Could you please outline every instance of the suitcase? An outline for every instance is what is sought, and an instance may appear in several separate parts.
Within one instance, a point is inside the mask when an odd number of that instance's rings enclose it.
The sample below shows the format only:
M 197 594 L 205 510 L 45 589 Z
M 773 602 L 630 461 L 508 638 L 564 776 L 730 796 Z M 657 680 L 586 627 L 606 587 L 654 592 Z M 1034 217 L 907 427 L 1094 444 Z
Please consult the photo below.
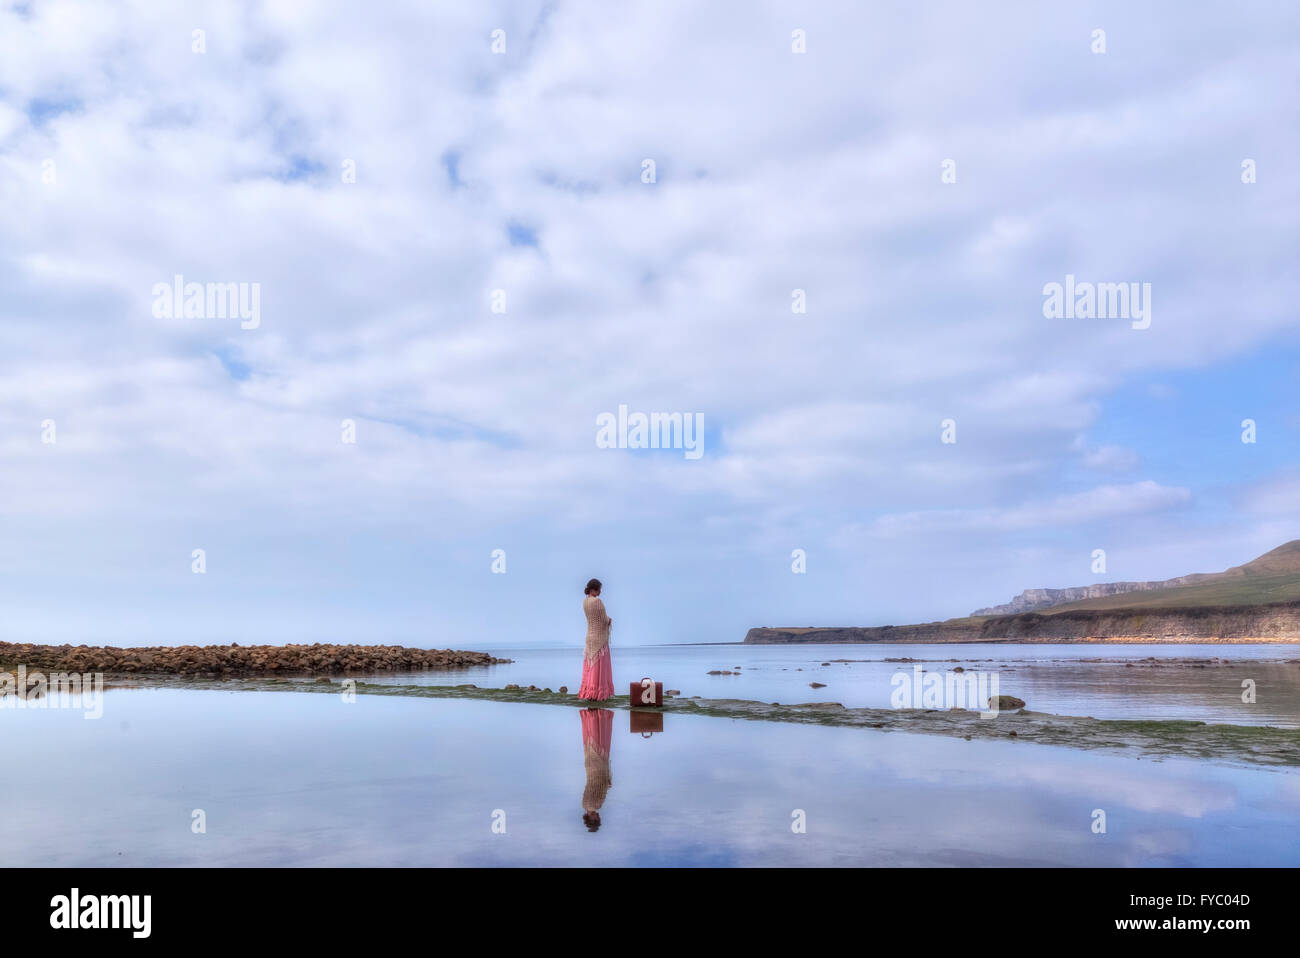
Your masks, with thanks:
M 638 682 L 631 683 L 629 696 L 630 704 L 633 708 L 645 706 L 663 706 L 663 682 L 653 682 L 647 677 Z
M 654 733 L 663 731 L 664 713 L 632 710 L 630 714 L 630 732 L 639 733 L 644 737 L 649 737 Z

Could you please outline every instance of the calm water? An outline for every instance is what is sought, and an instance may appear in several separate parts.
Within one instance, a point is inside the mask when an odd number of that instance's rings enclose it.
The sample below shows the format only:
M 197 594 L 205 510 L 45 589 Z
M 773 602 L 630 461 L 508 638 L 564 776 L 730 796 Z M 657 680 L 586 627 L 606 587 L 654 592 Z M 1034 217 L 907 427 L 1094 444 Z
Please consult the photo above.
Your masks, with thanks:
M 110 690 L 98 722 L 70 710 L 0 710 L 0 734 L 9 773 L 0 792 L 0 839 L 6 865 L 609 865 L 1300 865 L 1300 773 L 1184 760 L 1158 761 L 1038 745 L 667 715 L 663 732 L 647 738 L 629 731 L 629 712 L 614 711 L 609 788 L 596 833 L 582 825 L 582 798 L 586 782 L 580 709 L 556 706 L 362 696 L 349 705 L 333 694 L 164 690 Z M 794 690 L 778 671 L 810 650 L 729 648 L 675 653 L 644 650 L 639 661 L 683 688 L 715 692 L 698 668 L 762 662 L 775 673 L 733 681 L 731 691 L 748 696 L 759 686 Z M 191 831 L 194 809 L 206 814 L 206 834 Z M 1091 830 L 1096 808 L 1106 812 L 1106 834 Z M 790 829 L 796 809 L 806 815 L 806 834 Z M 842 667 L 844 688 L 865 669 Z M 862 648 L 835 647 L 842 655 L 865 657 Z M 493 679 L 544 679 L 531 671 Z M 682 664 L 681 678 L 653 665 Z M 504 815 L 505 834 L 491 829 Z
M 957 666 L 997 672 L 1000 693 L 1015 695 L 1036 711 L 1101 718 L 1178 718 L 1223 723 L 1300 728 L 1300 644 L 1232 646 L 1214 645 L 888 645 L 613 647 L 615 686 L 625 694 L 629 683 L 648 675 L 689 697 L 736 698 L 785 703 L 836 701 L 848 707 L 889 707 L 892 676 L 901 670 L 910 675 L 915 663 L 884 660 L 916 658 L 925 670 L 943 671 Z M 510 665 L 393 677 L 391 681 L 500 687 L 508 683 L 575 690 L 580 683 L 581 649 L 494 649 L 486 650 L 517 661 Z M 1242 703 L 1242 681 L 1255 682 L 1255 703 Z M 1176 660 L 1217 660 L 1228 664 L 1171 664 Z M 708 676 L 710 670 L 733 670 L 740 665 L 740 675 Z M 825 688 L 810 688 L 813 681 L 824 683 Z

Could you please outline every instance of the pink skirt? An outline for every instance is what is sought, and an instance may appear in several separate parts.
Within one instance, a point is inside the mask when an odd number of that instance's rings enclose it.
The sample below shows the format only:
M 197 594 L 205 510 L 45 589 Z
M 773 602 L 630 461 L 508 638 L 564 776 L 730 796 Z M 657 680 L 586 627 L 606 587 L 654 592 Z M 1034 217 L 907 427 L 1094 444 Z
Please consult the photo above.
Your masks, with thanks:
M 608 644 L 591 663 L 584 658 L 582 679 L 577 698 L 584 700 L 601 701 L 611 698 L 614 693 L 610 650 Z

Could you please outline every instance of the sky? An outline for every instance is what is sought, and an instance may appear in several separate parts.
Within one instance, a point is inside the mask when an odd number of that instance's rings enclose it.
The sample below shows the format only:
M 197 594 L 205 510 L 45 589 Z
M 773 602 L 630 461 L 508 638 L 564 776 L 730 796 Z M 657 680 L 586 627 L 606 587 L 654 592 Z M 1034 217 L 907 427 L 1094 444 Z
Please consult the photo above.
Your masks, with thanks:
M 750 626 L 874 625 L 943 619 L 1008 600 L 1023 589 L 1219 571 L 1300 536 L 1299 10 L 1294 3 L 1154 4 L 677 2 L 101 3 L 32 0 L 0 8 L 0 640 L 121 645 L 339 641 L 481 648 L 582 644 L 582 585 L 601 577 L 615 643 L 740 641 Z M 598 443 L 597 418 L 623 407 L 703 422 L 701 454 Z M 1148 288 L 1149 327 L 1125 317 L 1045 316 L 1045 286 L 1067 278 Z M 257 320 L 159 307 L 174 278 L 257 289 Z

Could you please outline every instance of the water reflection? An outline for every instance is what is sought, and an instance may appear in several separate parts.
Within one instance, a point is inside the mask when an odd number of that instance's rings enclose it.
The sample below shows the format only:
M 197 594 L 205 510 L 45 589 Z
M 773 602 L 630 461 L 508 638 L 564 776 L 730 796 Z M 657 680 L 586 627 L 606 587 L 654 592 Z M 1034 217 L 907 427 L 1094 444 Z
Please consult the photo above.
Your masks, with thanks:
M 732 721 L 703 715 L 673 714 L 674 735 L 642 741 L 620 710 L 595 710 L 581 722 L 585 784 L 572 754 L 574 708 L 468 700 L 443 700 L 361 695 L 350 705 L 335 695 L 123 689 L 106 696 L 104 721 L 84 721 L 80 710 L 0 709 L 0 742 L 9 767 L 40 770 L 0 789 L 0 842 L 6 865 L 75 867 L 616 866 L 955 866 L 984 865 L 1224 867 L 1293 867 L 1300 864 L 1300 772 L 1184 759 L 1146 760 L 1120 752 L 798 724 Z M 613 723 L 627 740 L 620 748 L 620 791 L 599 839 L 573 827 L 573 789 L 601 818 L 611 779 L 608 765 Z M 802 835 L 791 830 L 791 810 L 804 809 L 810 826 Z M 208 833 L 190 831 L 194 808 L 207 810 Z M 509 832 L 492 829 L 496 808 L 510 811 Z M 1108 832 L 1093 833 L 1091 811 L 1106 810 Z
M 662 712 L 643 710 L 631 710 L 629 714 L 629 725 L 631 733 L 638 734 L 645 738 L 649 738 L 656 733 L 662 733 L 664 729 L 664 717 Z
M 601 824 L 600 812 L 612 783 L 610 756 L 614 711 L 607 709 L 586 708 L 580 711 L 580 716 L 586 776 L 586 784 L 582 797 L 583 821 L 589 831 L 596 832 Z

